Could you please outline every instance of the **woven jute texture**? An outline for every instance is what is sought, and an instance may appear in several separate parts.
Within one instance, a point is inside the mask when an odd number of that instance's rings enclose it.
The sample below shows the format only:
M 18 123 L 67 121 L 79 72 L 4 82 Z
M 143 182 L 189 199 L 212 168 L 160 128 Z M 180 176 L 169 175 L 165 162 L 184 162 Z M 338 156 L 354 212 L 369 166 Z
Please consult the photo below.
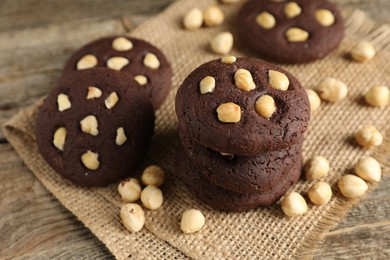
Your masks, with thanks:
M 201 64 L 219 57 L 209 51 L 208 42 L 216 33 L 229 30 L 234 32 L 234 16 L 240 6 L 232 5 L 222 7 L 227 19 L 222 26 L 189 32 L 182 29 L 180 21 L 183 15 L 194 6 L 203 8 L 215 1 L 209 0 L 183 0 L 175 3 L 158 16 L 148 21 L 132 32 L 132 36 L 143 38 L 161 48 L 171 62 L 174 72 L 172 91 L 162 108 L 157 112 L 156 131 L 147 157 L 136 174 L 140 174 L 142 167 L 151 164 L 161 165 L 167 172 L 167 180 L 163 188 L 164 200 L 163 207 L 155 211 L 146 211 L 146 227 L 138 233 L 130 233 L 122 225 L 119 216 L 119 210 L 122 203 L 117 192 L 117 182 L 105 188 L 79 188 L 58 175 L 41 159 L 35 144 L 33 131 L 38 107 L 42 100 L 21 112 L 5 124 L 5 132 L 9 141 L 39 180 L 88 228 L 101 240 L 118 259 L 133 258 L 167 259 L 191 257 L 198 259 L 272 259 L 305 258 L 314 252 L 324 233 L 336 225 L 358 199 L 350 200 L 344 199 L 338 191 L 336 183 L 341 175 L 353 172 L 352 167 L 360 157 L 371 154 L 381 162 L 384 174 L 389 172 L 390 143 L 388 139 L 389 134 L 390 108 L 379 109 L 366 106 L 362 100 L 362 95 L 371 86 L 389 84 L 390 66 L 390 28 L 386 26 L 377 26 L 360 11 L 354 11 L 346 15 L 347 36 L 337 50 L 323 60 L 304 65 L 282 65 L 299 79 L 306 88 L 315 88 L 319 81 L 326 77 L 335 77 L 345 82 L 349 87 L 348 99 L 336 104 L 323 103 L 319 111 L 315 112 L 305 138 L 303 154 L 306 159 L 314 155 L 323 155 L 330 161 L 331 169 L 329 176 L 325 180 L 333 186 L 334 196 L 329 203 L 320 207 L 311 205 L 308 213 L 301 217 L 289 218 L 284 216 L 278 205 L 258 209 L 243 213 L 226 213 L 213 210 L 192 196 L 172 174 L 175 167 L 174 156 L 178 141 L 174 108 L 174 99 L 177 88 L 188 73 Z M 377 149 L 363 150 L 357 146 L 353 138 L 354 132 L 365 124 L 374 124 L 385 136 L 385 143 Z M 179 225 L 181 213 L 188 208 L 198 208 L 206 215 L 206 225 L 200 232 L 189 235 L 181 233 Z M 372 61 L 362 64 L 349 60 L 346 54 L 361 39 L 372 41 L 379 53 Z M 301 180 L 290 189 L 305 194 L 312 182 Z M 237 56 L 251 55 L 234 49 L 233 54 Z M 370 184 L 370 190 L 376 188 Z

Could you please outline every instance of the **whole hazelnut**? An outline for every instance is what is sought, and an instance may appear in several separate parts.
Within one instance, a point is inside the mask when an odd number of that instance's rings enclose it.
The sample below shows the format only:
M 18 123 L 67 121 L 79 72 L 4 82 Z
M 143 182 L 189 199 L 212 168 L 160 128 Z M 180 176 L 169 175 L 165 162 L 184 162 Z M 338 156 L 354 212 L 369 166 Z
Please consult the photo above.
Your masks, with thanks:
M 181 230 L 185 233 L 193 233 L 198 231 L 204 226 L 205 222 L 205 218 L 201 211 L 194 209 L 189 209 L 185 210 L 182 216 L 181 223 L 180 222 Z
M 372 182 L 379 182 L 381 178 L 381 168 L 379 162 L 375 159 L 372 157 L 368 156 L 360 159 L 358 161 L 354 168 L 357 175 L 367 181 Z
M 203 15 L 202 11 L 198 8 L 192 8 L 183 18 L 183 25 L 186 30 L 194 30 L 198 29 L 202 26 L 203 20 Z
M 234 40 L 233 35 L 229 32 L 223 32 L 214 36 L 214 37 L 210 42 L 211 49 L 214 53 L 219 54 L 226 54 L 230 52 L 233 46 L 233 42 Z
M 308 192 L 308 196 L 311 202 L 317 205 L 323 205 L 327 203 L 331 199 L 332 195 L 332 190 L 329 184 L 325 182 L 317 182 L 311 186 Z
M 306 213 L 308 209 L 307 204 L 304 198 L 299 193 L 295 192 L 291 192 L 284 196 L 284 197 L 281 202 L 281 207 L 284 213 L 288 216 L 293 217 L 305 214 Z
M 320 107 L 321 103 L 321 100 L 317 93 L 314 90 L 310 89 L 306 89 L 307 94 L 309 99 L 310 107 L 312 112 L 316 110 Z
M 118 187 L 118 191 L 121 196 L 122 200 L 126 202 L 132 202 L 137 201 L 140 197 L 141 191 L 141 187 L 139 183 L 136 179 L 132 178 L 129 178 L 119 183 Z
M 142 204 L 147 208 L 153 210 L 160 208 L 163 202 L 163 195 L 161 190 L 157 187 L 153 185 L 147 185 L 142 191 L 140 197 Z
M 143 172 L 141 177 L 142 181 L 145 185 L 153 185 L 157 187 L 161 186 L 164 182 L 165 178 L 165 174 L 163 169 L 159 166 L 155 165 L 151 165 L 147 167 L 146 167 Z
M 371 43 L 366 41 L 363 41 L 359 43 L 351 50 L 351 56 L 353 59 L 354 60 L 360 62 L 365 62 L 372 59 L 375 56 L 376 52 L 374 47 Z
M 356 142 L 361 146 L 365 148 L 368 148 L 381 145 L 383 141 L 383 137 L 381 133 L 373 126 L 369 125 L 362 128 L 356 132 L 355 137 Z
M 385 107 L 389 102 L 390 97 L 390 93 L 389 89 L 385 86 L 375 86 L 371 88 L 370 88 L 364 97 L 367 104 L 368 104 L 375 107 Z
M 218 6 L 214 5 L 210 5 L 204 10 L 203 15 L 204 20 L 204 24 L 209 27 L 218 25 L 222 23 L 224 19 L 224 14 L 223 12 Z
M 128 230 L 132 232 L 136 232 L 140 231 L 143 227 L 145 222 L 145 215 L 143 210 L 138 204 L 132 203 L 127 203 L 121 207 L 120 214 L 120 216 L 124 225 Z
M 331 78 L 325 78 L 319 85 L 318 89 L 319 95 L 322 99 L 330 102 L 335 103 L 340 101 L 346 97 L 348 93 L 348 87 L 341 81 L 337 79 Z
M 330 169 L 329 163 L 327 159 L 325 157 L 321 156 L 315 156 L 309 160 L 305 166 L 304 171 L 305 171 L 305 175 L 307 180 L 312 180 L 327 176 Z
M 368 186 L 366 182 L 358 176 L 348 174 L 343 176 L 342 176 L 338 182 L 338 186 L 343 196 L 347 198 L 358 198 L 364 195 L 368 189 Z

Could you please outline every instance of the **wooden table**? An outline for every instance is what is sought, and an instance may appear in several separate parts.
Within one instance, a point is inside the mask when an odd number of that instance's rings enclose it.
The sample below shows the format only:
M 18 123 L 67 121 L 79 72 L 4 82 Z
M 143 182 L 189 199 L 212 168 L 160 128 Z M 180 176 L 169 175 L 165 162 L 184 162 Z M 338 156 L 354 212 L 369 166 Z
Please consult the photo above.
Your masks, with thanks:
M 0 0 L 0 125 L 22 109 L 50 91 L 59 77 L 63 64 L 72 51 L 82 44 L 105 34 L 128 32 L 140 23 L 167 7 L 174 0 L 114 0 L 110 1 L 100 0 L 79 0 L 75 1 L 59 0 Z M 48 192 L 23 163 L 0 131 L 0 259 L 17 258 L 50 259 L 54 258 L 95 259 L 107 259 L 114 258 L 101 242 L 97 239 L 67 210 Z M 377 189 L 371 193 L 349 213 L 337 227 L 326 234 L 322 246 L 313 259 L 335 258 L 342 259 L 372 258 L 390 259 L 390 203 L 388 191 L 390 187 L 390 177 L 386 176 Z M 374 19 L 383 23 L 390 23 L 390 0 L 337 0 L 342 7 L 363 9 Z

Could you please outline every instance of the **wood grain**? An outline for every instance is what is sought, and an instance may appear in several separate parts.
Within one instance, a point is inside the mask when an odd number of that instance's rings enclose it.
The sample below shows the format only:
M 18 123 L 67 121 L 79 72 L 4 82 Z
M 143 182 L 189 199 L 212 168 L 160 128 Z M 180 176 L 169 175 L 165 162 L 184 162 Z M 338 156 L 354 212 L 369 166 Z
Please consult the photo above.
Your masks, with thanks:
M 39 258 L 50 259 L 60 257 L 66 259 L 76 256 L 82 258 L 107 258 L 112 256 L 101 242 L 96 239 L 62 204 L 51 195 L 26 167 L 17 155 L 7 143 L 0 146 L 0 170 L 1 176 L 0 189 L 1 193 L 0 202 L 1 213 L 0 218 L 0 228 L 1 232 L 0 243 L 0 259 L 7 259 L 17 257 L 23 257 L 33 259 Z
M 107 34 L 122 33 L 132 29 L 141 22 L 165 8 L 173 0 L 138 0 L 134 1 L 122 0 L 109 1 L 99 0 L 79 0 L 75 1 L 59 0 L 1 0 L 0 5 L 0 125 L 22 109 L 47 93 L 53 88 L 60 75 L 63 64 L 72 51 L 84 43 Z M 26 167 L 4 138 L 0 130 L 0 232 L 0 259 L 51 259 L 55 258 L 66 259 L 114 259 L 106 247 L 48 192 Z M 379 187 L 360 202 L 335 229 L 328 233 L 314 259 L 390 259 L 390 201 L 387 194 L 390 189 L 390 178 L 386 175 Z M 390 0 L 339 0 L 335 1 L 345 8 L 361 8 L 373 18 L 381 22 L 389 23 Z

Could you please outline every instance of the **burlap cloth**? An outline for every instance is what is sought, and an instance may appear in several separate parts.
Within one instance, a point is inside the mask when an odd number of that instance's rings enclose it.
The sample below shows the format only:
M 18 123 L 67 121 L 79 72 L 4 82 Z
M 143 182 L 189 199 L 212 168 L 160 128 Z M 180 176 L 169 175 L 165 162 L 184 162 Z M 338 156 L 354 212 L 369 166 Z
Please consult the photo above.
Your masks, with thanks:
M 176 129 L 176 118 L 174 110 L 174 99 L 176 90 L 186 75 L 200 64 L 218 57 L 210 52 L 208 45 L 210 38 L 218 32 L 232 30 L 237 5 L 223 6 L 227 19 L 224 25 L 213 28 L 205 28 L 192 32 L 183 30 L 180 23 L 182 16 L 192 7 L 197 6 L 203 8 L 215 1 L 209 0 L 186 0 L 176 2 L 158 16 L 146 22 L 130 34 L 143 38 L 160 47 L 172 63 L 174 73 L 172 90 L 166 102 L 157 113 L 157 125 L 153 142 L 147 157 L 137 173 L 139 174 L 143 166 L 153 163 L 165 168 L 168 178 L 163 188 L 164 200 L 163 207 L 155 211 L 146 211 L 146 224 L 142 231 L 134 234 L 127 231 L 120 222 L 119 210 L 122 203 L 116 191 L 117 183 L 105 188 L 80 188 L 63 179 L 49 168 L 38 153 L 33 132 L 38 103 L 25 109 L 5 124 L 5 134 L 20 156 L 41 182 L 88 228 L 101 240 L 118 259 L 131 258 L 142 258 L 165 259 L 190 257 L 199 259 L 224 258 L 236 259 L 243 258 L 272 259 L 303 258 L 313 253 L 324 233 L 334 226 L 358 200 L 346 200 L 339 194 L 336 183 L 340 176 L 350 172 L 357 160 L 363 155 L 370 154 L 376 157 L 382 164 L 384 173 L 389 172 L 390 143 L 388 137 L 380 148 L 375 150 L 363 150 L 356 145 L 352 138 L 355 131 L 365 124 L 374 124 L 385 136 L 389 136 L 390 108 L 383 109 L 368 107 L 362 101 L 362 95 L 370 86 L 389 84 L 390 67 L 388 63 L 390 59 L 390 28 L 386 26 L 377 27 L 373 22 L 368 20 L 361 11 L 350 12 L 346 17 L 347 35 L 339 49 L 323 60 L 305 65 L 295 65 L 283 66 L 298 78 L 306 88 L 314 88 L 321 79 L 330 76 L 343 80 L 349 87 L 348 99 L 336 104 L 324 103 L 314 115 L 304 142 L 304 159 L 316 155 L 322 155 L 329 159 L 331 166 L 330 175 L 325 179 L 333 186 L 334 196 L 329 203 L 320 207 L 311 205 L 308 213 L 301 217 L 289 218 L 284 216 L 278 205 L 254 210 L 244 213 L 227 213 L 215 211 L 193 197 L 173 175 L 175 146 L 178 141 Z M 189 235 L 181 233 L 179 225 L 181 213 L 187 208 L 199 208 L 206 217 L 206 225 L 200 232 Z M 346 54 L 356 42 L 363 39 L 371 41 L 379 52 L 373 60 L 365 64 L 354 63 L 346 58 Z M 312 183 L 302 180 L 291 189 L 305 194 Z M 234 49 L 233 54 L 239 56 L 245 55 Z M 370 190 L 376 187 L 370 186 Z

